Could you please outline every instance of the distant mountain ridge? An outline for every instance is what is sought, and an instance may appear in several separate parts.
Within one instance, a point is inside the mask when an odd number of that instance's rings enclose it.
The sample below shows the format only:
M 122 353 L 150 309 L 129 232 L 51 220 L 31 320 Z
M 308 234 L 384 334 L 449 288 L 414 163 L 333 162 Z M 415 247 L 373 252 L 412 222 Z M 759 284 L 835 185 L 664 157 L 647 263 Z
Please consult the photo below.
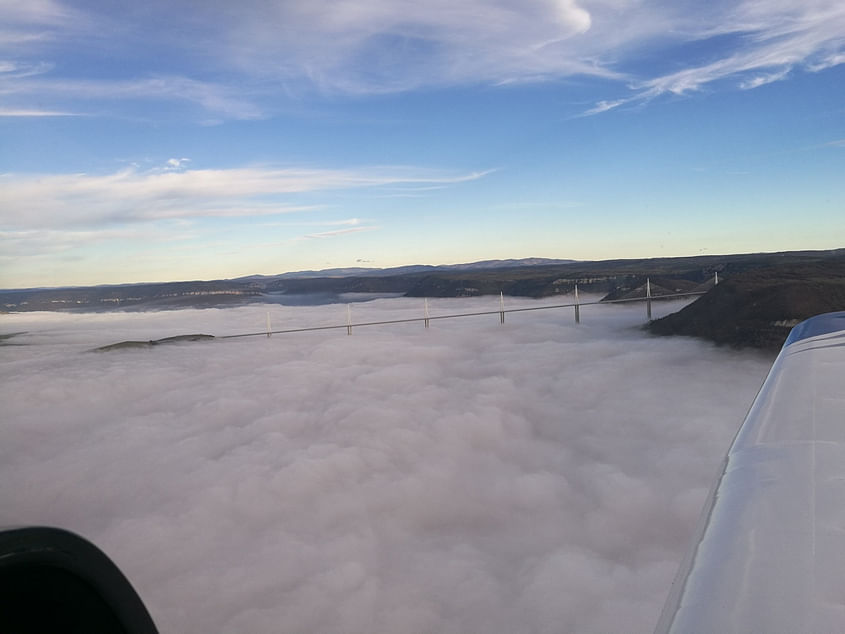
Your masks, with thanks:
M 575 263 L 578 260 L 564 259 L 534 258 L 488 260 L 447 265 L 408 265 L 396 267 L 381 268 L 353 267 L 296 271 L 273 275 L 255 275 L 233 278 L 234 281 L 266 281 L 280 279 L 317 278 L 330 277 L 368 277 L 390 275 L 400 275 L 442 271 L 469 270 L 467 271 L 506 268 L 544 266 Z
M 703 324 L 699 314 L 692 320 L 695 324 L 682 324 L 695 316 L 692 312 L 682 311 L 672 325 L 655 322 L 654 330 L 699 336 L 737 345 L 770 345 L 779 338 L 787 325 L 810 311 L 845 309 L 839 298 L 840 271 L 845 262 L 845 249 L 834 250 L 595 261 L 554 260 L 538 258 L 484 261 L 458 265 L 397 267 L 390 269 L 334 269 L 222 280 L 118 285 L 56 289 L 0 290 L 0 312 L 51 311 L 97 312 L 118 310 L 140 311 L 227 307 L 255 303 L 290 305 L 348 303 L 386 296 L 423 297 L 459 297 L 493 295 L 533 298 L 571 296 L 576 285 L 583 292 L 602 295 L 607 299 L 644 297 L 647 281 L 653 297 L 681 292 L 708 290 L 717 272 L 722 283 L 688 308 L 700 310 L 719 297 L 718 320 L 711 326 Z M 727 293 L 730 288 L 736 288 L 736 301 L 729 300 Z M 765 286 L 765 298 L 756 292 Z M 761 336 L 770 330 L 773 336 Z

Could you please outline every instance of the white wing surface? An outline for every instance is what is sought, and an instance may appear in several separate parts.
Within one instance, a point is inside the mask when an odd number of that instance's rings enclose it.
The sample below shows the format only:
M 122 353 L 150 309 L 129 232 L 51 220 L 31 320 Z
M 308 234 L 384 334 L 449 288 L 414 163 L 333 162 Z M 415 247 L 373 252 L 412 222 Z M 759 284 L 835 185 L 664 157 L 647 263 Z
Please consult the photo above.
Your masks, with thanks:
M 816 633 L 845 632 L 845 312 L 817 316 L 794 327 L 726 456 L 720 476 L 706 504 L 692 550 L 681 567 L 657 627 L 657 633 Z

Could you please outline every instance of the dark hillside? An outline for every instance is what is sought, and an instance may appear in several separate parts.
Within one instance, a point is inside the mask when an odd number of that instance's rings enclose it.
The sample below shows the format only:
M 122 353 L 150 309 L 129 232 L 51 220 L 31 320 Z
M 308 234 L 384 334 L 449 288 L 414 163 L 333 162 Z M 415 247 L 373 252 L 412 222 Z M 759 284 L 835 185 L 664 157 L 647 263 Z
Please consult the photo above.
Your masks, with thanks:
M 660 335 L 684 335 L 700 337 L 731 346 L 777 349 L 783 344 L 792 326 L 804 319 L 820 313 L 845 310 L 845 258 L 840 257 L 813 264 L 783 264 L 756 269 L 739 274 L 724 281 L 693 303 L 678 312 L 653 322 L 647 326 L 652 333 Z

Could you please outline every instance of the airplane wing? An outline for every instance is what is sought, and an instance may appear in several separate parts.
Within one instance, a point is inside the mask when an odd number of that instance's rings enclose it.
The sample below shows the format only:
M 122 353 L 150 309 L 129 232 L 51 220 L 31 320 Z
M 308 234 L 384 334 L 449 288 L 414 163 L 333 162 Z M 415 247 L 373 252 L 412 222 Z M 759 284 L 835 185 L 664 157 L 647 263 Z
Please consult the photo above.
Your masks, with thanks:
M 731 446 L 715 486 L 706 503 L 692 549 L 681 566 L 657 626 L 656 633 L 821 633 L 845 631 L 845 311 L 817 316 L 799 324 L 791 332 Z

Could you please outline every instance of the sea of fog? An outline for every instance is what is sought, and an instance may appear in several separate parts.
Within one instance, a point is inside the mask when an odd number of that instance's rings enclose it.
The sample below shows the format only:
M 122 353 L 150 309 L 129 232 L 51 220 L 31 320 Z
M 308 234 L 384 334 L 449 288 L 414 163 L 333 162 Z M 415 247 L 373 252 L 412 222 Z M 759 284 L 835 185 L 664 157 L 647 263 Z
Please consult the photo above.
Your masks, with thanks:
M 269 312 L 273 329 L 344 324 L 347 305 L 248 307 L 138 313 L 0 315 L 0 334 L 23 332 L 0 345 L 0 525 L 52 524 L 78 532 L 104 549 L 131 580 L 163 633 L 467 633 L 649 632 L 653 628 L 722 456 L 770 366 L 771 357 L 719 348 L 689 338 L 652 338 L 638 329 L 645 319 L 643 305 L 585 306 L 578 326 L 570 308 L 509 314 L 503 326 L 496 315 L 404 324 L 323 331 L 91 352 L 92 348 L 125 340 L 148 340 L 189 333 L 224 335 L 264 330 Z M 423 300 L 393 298 L 354 304 L 353 322 L 423 317 Z M 498 309 L 498 298 L 429 300 L 431 315 Z M 508 307 L 548 305 L 555 301 L 506 299 Z M 655 316 L 679 309 L 677 304 L 655 304 Z

